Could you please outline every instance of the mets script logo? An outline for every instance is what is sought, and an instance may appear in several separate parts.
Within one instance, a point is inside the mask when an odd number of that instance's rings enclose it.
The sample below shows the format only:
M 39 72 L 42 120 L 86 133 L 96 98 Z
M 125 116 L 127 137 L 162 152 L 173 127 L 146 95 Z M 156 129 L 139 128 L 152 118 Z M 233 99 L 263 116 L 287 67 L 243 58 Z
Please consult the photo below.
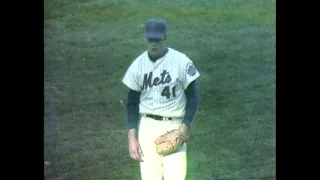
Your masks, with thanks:
M 161 84 L 162 85 L 168 83 L 172 82 L 171 81 L 171 77 L 168 71 L 167 70 L 163 70 L 163 71 L 160 75 L 162 76 L 160 77 L 155 77 L 153 80 L 153 72 L 151 72 L 144 74 L 144 76 L 142 90 L 147 90 L 145 89 L 152 88 L 153 86 L 157 86 Z

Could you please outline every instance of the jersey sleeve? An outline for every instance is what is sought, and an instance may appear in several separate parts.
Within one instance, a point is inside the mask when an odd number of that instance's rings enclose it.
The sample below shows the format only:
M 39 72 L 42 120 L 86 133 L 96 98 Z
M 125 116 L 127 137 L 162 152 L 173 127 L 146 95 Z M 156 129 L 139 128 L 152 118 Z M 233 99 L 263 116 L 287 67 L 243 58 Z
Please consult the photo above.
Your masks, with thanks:
M 134 61 L 129 67 L 126 72 L 122 80 L 122 81 L 127 87 L 131 89 L 139 92 L 141 91 L 139 87 L 137 76 L 137 70 L 138 70 L 136 66 L 136 64 Z
M 184 88 L 184 89 L 188 89 L 187 88 L 189 84 L 200 76 L 200 74 L 196 68 L 193 62 L 186 56 L 184 56 L 185 59 L 182 64 L 180 68 L 181 76 L 181 81 Z

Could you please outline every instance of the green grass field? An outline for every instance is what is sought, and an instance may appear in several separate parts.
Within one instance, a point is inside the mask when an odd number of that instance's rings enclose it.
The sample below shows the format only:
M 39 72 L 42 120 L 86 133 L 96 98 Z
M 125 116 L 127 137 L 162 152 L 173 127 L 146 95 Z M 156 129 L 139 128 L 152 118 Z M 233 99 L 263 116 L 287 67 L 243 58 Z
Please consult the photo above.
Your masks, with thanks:
M 275 179 L 276 166 L 275 147 L 275 0 L 209 0 L 195 1 L 189 0 L 161 1 L 141 0 L 137 1 L 129 0 L 92 1 L 80 0 L 76 1 L 66 0 L 45 0 L 44 4 L 45 100 L 45 126 L 44 159 L 51 163 L 44 168 L 46 179 L 65 180 L 95 180 L 99 179 L 126 180 L 138 180 L 140 176 L 138 163 L 130 159 L 128 152 L 128 145 L 125 112 L 119 101 L 126 101 L 127 89 L 121 82 L 123 76 L 131 61 L 146 49 L 142 25 L 149 17 L 161 17 L 168 22 L 168 36 L 167 45 L 184 53 L 192 59 L 200 73 L 199 84 L 201 96 L 201 105 L 191 128 L 192 138 L 188 145 L 188 171 L 187 180 L 234 179 Z

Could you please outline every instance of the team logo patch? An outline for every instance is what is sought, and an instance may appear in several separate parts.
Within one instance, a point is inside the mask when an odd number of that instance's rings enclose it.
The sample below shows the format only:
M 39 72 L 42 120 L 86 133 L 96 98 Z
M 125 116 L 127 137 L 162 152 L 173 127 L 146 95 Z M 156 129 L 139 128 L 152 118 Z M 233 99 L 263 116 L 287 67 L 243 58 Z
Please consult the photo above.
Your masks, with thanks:
M 156 24 L 154 22 L 152 25 L 153 30 L 154 29 L 156 28 Z
M 193 76 L 195 75 L 197 71 L 194 65 L 192 64 L 187 64 L 187 69 L 186 67 L 187 73 L 188 75 Z

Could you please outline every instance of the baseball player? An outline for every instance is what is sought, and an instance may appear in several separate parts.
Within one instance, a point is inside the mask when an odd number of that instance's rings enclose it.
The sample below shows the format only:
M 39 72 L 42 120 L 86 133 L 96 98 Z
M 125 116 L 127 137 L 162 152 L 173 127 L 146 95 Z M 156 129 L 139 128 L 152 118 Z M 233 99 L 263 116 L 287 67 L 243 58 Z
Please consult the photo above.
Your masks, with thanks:
M 182 138 L 184 133 L 184 135 L 189 134 L 190 125 L 194 118 L 198 104 L 198 89 L 196 80 L 200 75 L 193 63 L 186 55 L 172 48 L 166 46 L 165 41 L 167 37 L 165 20 L 160 19 L 150 19 L 145 23 L 144 30 L 144 36 L 147 41 L 147 50 L 140 55 L 131 63 L 124 76 L 122 82 L 129 88 L 126 108 L 127 108 L 128 137 L 129 143 L 129 152 L 132 159 L 139 161 L 142 180 L 184 180 L 187 172 L 187 159 L 186 155 L 187 149 L 186 143 L 189 138 Z M 167 148 L 174 143 L 170 142 L 160 147 L 157 138 L 174 129 L 181 138 L 171 138 L 177 145 L 172 153 L 164 155 L 160 153 L 160 148 Z

